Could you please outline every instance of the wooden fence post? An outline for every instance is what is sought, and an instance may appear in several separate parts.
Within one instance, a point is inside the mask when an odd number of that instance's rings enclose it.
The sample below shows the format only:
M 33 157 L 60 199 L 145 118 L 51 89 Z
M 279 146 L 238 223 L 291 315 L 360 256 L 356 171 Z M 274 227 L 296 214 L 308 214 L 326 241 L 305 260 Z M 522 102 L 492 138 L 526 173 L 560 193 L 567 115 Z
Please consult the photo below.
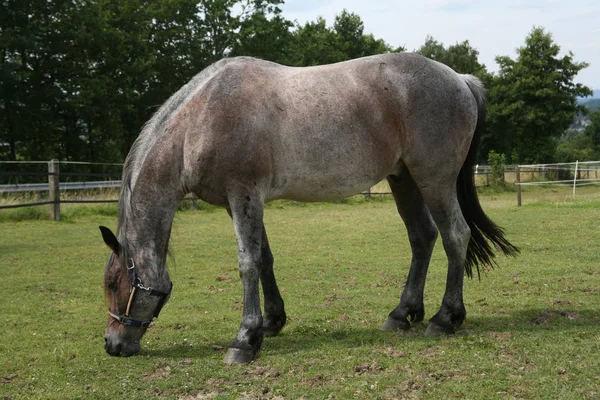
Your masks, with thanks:
M 520 167 L 518 164 L 516 167 L 516 175 L 517 195 L 517 205 L 520 206 L 522 205 L 521 198 L 520 171 Z
M 50 206 L 50 218 L 56 221 L 60 221 L 60 191 L 59 160 L 53 158 L 48 164 L 48 175 L 49 195 L 50 201 L 54 202 Z

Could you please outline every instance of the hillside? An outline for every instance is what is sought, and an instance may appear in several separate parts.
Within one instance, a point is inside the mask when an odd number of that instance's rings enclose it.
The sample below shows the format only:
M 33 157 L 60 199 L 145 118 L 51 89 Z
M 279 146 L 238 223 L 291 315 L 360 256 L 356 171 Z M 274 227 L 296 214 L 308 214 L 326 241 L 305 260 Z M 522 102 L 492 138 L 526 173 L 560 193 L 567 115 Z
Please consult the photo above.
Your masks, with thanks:
M 596 110 L 600 108 L 600 98 L 594 98 L 590 99 L 586 99 L 586 100 L 581 102 L 581 104 L 585 106 L 591 112 Z

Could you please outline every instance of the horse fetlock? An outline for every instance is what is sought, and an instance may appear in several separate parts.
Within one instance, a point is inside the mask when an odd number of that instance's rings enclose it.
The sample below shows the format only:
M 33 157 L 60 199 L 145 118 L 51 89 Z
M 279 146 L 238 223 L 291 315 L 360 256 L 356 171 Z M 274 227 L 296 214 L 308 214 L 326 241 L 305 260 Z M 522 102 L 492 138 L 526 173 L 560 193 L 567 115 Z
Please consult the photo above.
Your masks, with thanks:
M 263 331 L 265 336 L 270 337 L 277 336 L 282 330 L 286 323 L 286 313 L 277 315 L 267 314 L 264 316 Z
M 451 307 L 447 305 L 443 305 L 439 312 L 435 316 L 430 319 L 426 332 L 427 335 L 450 334 L 455 333 L 455 329 L 460 327 L 466 317 L 466 311 L 464 305 L 460 304 L 459 306 Z
M 414 324 L 423 321 L 425 313 L 423 303 L 419 306 L 414 308 L 409 311 L 407 316 L 409 321 Z
M 406 301 L 402 301 L 400 305 L 393 311 L 389 314 L 387 319 L 381 329 L 386 331 L 395 330 L 408 330 L 412 324 L 421 322 L 424 318 L 425 311 L 424 310 L 424 306 L 422 301 L 415 304 L 410 304 Z

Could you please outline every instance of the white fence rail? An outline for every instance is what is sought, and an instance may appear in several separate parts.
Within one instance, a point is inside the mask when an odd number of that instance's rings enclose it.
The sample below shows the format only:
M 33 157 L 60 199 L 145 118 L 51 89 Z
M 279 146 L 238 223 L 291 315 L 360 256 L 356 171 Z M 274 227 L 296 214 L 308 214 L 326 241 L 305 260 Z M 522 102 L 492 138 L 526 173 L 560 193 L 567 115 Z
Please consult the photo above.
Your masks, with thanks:
M 517 205 L 522 206 L 522 192 L 521 188 L 524 186 L 544 186 L 548 185 L 572 187 L 572 196 L 576 197 L 576 188 L 581 186 L 596 185 L 600 184 L 600 179 L 599 175 L 600 167 L 600 161 L 595 161 L 581 162 L 577 161 L 570 163 L 542 164 L 520 165 L 516 166 L 516 175 L 515 184 L 517 188 Z M 529 180 L 522 179 L 524 174 L 530 174 Z M 534 179 L 537 172 L 539 179 Z

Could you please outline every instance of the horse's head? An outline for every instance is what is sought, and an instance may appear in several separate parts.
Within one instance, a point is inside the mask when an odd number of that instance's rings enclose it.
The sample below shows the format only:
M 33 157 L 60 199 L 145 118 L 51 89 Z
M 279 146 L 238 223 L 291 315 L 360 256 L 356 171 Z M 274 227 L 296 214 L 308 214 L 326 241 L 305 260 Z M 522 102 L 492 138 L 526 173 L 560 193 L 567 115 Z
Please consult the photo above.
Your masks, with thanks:
M 141 349 L 140 339 L 157 316 L 170 295 L 172 285 L 167 273 L 161 274 L 155 274 L 157 268 L 147 265 L 143 265 L 144 261 L 140 255 L 134 255 L 120 243 L 110 229 L 100 226 L 104 241 L 112 251 L 105 270 L 104 280 L 106 299 L 108 306 L 108 319 L 105 334 L 105 350 L 112 356 L 132 356 Z

